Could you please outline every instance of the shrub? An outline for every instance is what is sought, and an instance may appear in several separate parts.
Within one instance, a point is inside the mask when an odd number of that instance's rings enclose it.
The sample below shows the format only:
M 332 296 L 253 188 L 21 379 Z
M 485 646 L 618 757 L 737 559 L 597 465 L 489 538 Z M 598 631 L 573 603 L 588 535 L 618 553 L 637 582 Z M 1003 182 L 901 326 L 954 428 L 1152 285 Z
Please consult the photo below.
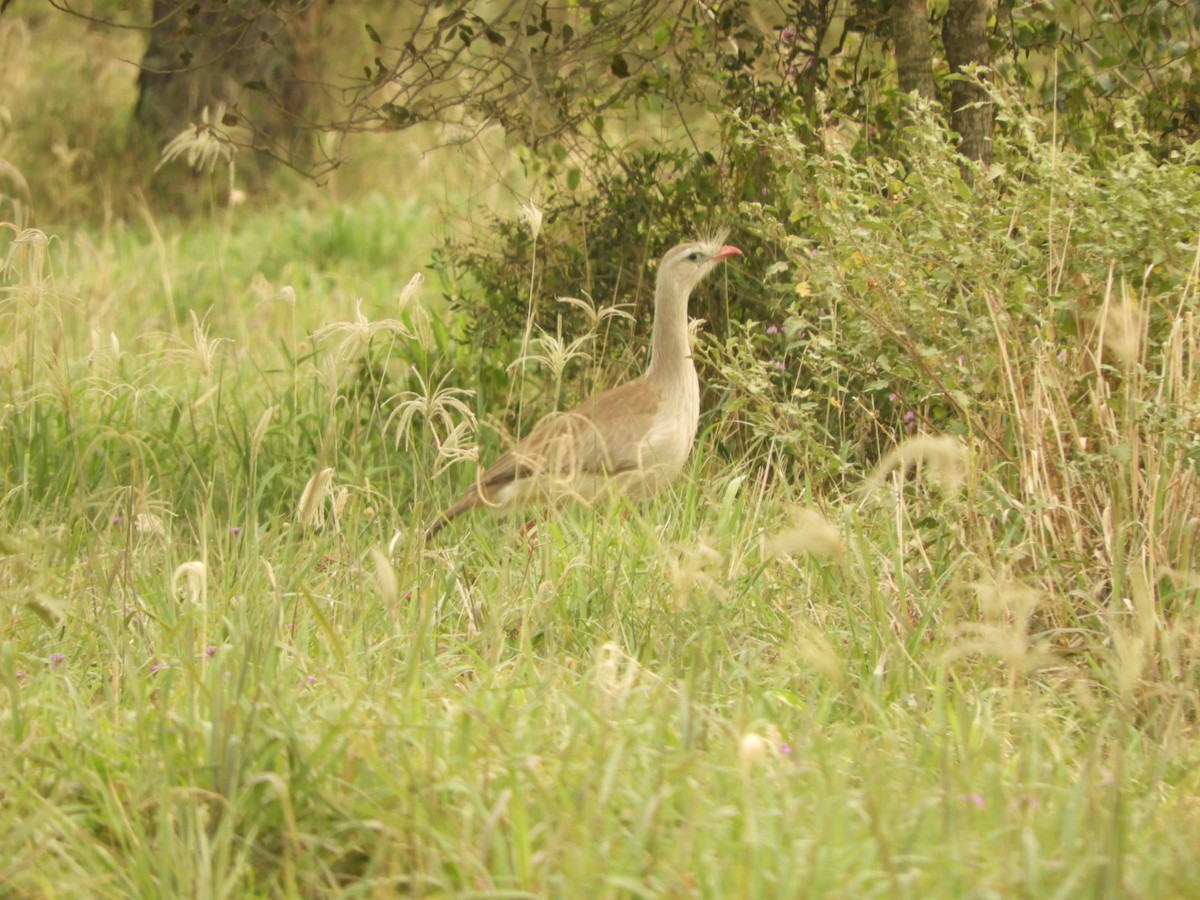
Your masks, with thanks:
M 748 124 L 747 139 L 772 154 L 776 170 L 788 172 L 785 205 L 747 204 L 763 242 L 783 249 L 764 286 L 780 313 L 768 322 L 745 322 L 726 340 L 707 340 L 700 349 L 723 390 L 715 434 L 732 453 L 744 447 L 781 477 L 802 478 L 822 494 L 845 494 L 871 465 L 908 433 L 958 433 L 974 447 L 976 478 L 961 521 L 971 532 L 970 547 L 992 547 L 994 567 L 1025 574 L 1061 595 L 1115 602 L 1130 589 L 1125 575 L 1135 565 L 1164 573 L 1194 566 L 1200 502 L 1196 481 L 1198 395 L 1194 314 L 1197 204 L 1196 147 L 1157 161 L 1155 141 L 1130 117 L 1099 156 L 1086 157 L 1056 145 L 1048 123 L 1000 98 L 1004 127 L 990 171 L 964 170 L 947 133 L 927 118 L 908 131 L 904 159 L 858 159 L 834 146 L 814 151 L 780 127 Z M 1163 603 L 1187 589 L 1178 579 L 1164 585 Z

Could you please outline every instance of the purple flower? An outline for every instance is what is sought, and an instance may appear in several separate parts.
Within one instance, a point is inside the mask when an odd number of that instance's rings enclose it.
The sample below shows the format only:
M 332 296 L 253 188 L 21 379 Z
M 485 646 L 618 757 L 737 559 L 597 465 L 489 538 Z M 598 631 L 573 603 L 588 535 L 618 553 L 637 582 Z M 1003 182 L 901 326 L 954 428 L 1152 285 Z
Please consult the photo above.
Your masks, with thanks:
M 785 743 L 780 745 L 779 752 L 783 755 L 789 755 L 793 752 L 791 746 Z
M 232 535 L 236 536 L 240 534 L 242 530 L 241 526 L 232 526 L 229 530 Z
M 65 658 L 64 654 L 56 652 L 52 654 L 49 658 L 51 668 L 57 668 L 63 665 Z
M 983 797 L 979 794 L 973 793 L 974 794 L 964 795 L 959 798 L 965 803 L 968 803 L 982 810 L 986 805 Z
M 780 333 L 780 329 L 777 325 L 771 324 L 766 329 L 766 335 L 774 335 Z
M 153 673 L 161 670 L 167 667 L 163 664 L 154 663 L 149 666 L 149 671 Z
M 779 360 L 775 360 L 771 362 L 778 370 L 783 371 L 787 371 L 787 366 L 785 362 Z
M 204 653 L 205 657 L 210 658 L 214 656 L 217 650 L 217 647 L 213 645 L 208 645 L 205 649 Z
M 26 673 L 22 670 L 17 670 L 15 674 L 16 679 L 19 684 L 23 685 L 28 682 L 28 677 Z
M 797 34 L 796 29 L 790 26 L 785 26 L 780 33 L 780 41 L 784 44 L 790 44 L 795 41 Z

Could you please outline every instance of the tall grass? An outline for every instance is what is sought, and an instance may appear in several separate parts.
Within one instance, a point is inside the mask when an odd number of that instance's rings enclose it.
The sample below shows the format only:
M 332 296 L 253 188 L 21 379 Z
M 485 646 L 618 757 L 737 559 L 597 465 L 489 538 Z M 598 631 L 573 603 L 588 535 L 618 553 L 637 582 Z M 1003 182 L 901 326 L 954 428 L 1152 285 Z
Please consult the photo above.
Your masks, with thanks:
M 1036 140 L 1001 158 L 1029 162 L 975 208 L 952 156 L 933 146 L 909 172 L 829 155 L 793 155 L 793 198 L 822 197 L 821 213 L 774 232 L 793 250 L 784 282 L 807 342 L 773 350 L 750 339 L 709 357 L 722 401 L 676 489 L 650 504 L 565 510 L 542 521 L 534 542 L 503 518 L 458 521 L 432 549 L 417 540 L 428 513 L 472 476 L 478 425 L 496 415 L 470 394 L 470 353 L 426 286 L 400 299 L 413 271 L 384 200 L 362 202 L 336 224 L 294 212 L 240 214 L 188 229 L 10 231 L 0 314 L 7 335 L 0 377 L 2 683 L 0 883 L 12 895 L 162 896 L 167 895 L 798 896 L 1195 895 L 1198 822 L 1195 419 L 1195 243 L 1184 253 L 1169 215 L 1145 204 L 1146 244 L 1120 244 L 1116 216 L 1139 191 L 1166 207 L 1190 182 L 1190 159 L 1142 167 L 1136 140 L 1102 167 L 1055 157 Z M 527 368 L 557 382 L 576 336 L 530 340 Z M 862 374 L 873 334 L 887 336 L 894 382 L 872 389 Z M 1054 205 L 1048 195 L 1095 197 L 1114 233 Z M 1138 247 L 1165 249 L 1148 275 Z M 722 457 L 736 422 L 744 451 Z
M 948 436 L 916 438 L 891 449 L 898 435 L 949 432 L 971 453 L 970 471 L 953 464 L 953 481 L 967 477 L 948 521 L 920 521 L 907 540 L 953 542 L 959 552 L 957 581 L 988 583 L 1021 600 L 1006 615 L 1026 623 L 1055 664 L 1092 680 L 1100 658 L 1108 674 L 1091 686 L 1134 706 L 1144 725 L 1172 729 L 1196 716 L 1195 610 L 1196 524 L 1200 519 L 1195 427 L 1197 404 L 1195 308 L 1200 229 L 1186 211 L 1195 203 L 1194 151 L 1157 160 L 1153 143 L 1133 121 L 1090 160 L 1059 149 L 1040 122 L 1002 96 L 998 165 L 974 176 L 974 190 L 936 122 L 924 121 L 896 160 L 858 161 L 837 149 L 814 154 L 783 133 L 759 133 L 781 170 L 795 172 L 790 215 L 807 226 L 800 234 L 785 234 L 776 207 L 755 210 L 784 249 L 787 280 L 767 288 L 800 296 L 771 328 L 749 322 L 740 336 L 707 353 L 734 389 L 722 435 L 738 434 L 771 469 L 801 475 L 826 496 L 848 495 L 866 465 L 882 459 L 867 492 L 877 495 L 889 474 L 931 468 L 953 444 Z M 1129 688 L 1147 678 L 1159 685 L 1134 697 Z

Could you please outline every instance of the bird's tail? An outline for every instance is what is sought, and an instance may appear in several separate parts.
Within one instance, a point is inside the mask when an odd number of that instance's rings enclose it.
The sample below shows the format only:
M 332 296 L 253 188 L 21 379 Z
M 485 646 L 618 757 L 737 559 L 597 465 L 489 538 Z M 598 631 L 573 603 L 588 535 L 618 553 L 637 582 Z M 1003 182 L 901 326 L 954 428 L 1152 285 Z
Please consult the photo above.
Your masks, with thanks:
M 455 518 L 478 505 L 480 501 L 478 491 L 473 486 L 463 497 L 435 517 L 426 528 L 423 539 L 425 543 L 429 542 L 445 527 Z

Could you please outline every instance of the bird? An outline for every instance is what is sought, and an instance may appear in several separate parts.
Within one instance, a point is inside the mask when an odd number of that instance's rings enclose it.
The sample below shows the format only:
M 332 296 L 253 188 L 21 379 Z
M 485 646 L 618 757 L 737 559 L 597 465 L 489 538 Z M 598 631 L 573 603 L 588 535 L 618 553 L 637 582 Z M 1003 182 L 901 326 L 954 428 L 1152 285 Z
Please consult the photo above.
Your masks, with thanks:
M 649 364 L 640 377 L 595 395 L 564 412 L 550 414 L 478 476 L 472 486 L 428 525 L 423 538 L 428 542 L 456 517 L 479 506 L 505 511 L 536 503 L 573 499 L 590 503 L 613 488 L 636 500 L 658 493 L 681 472 L 695 440 L 699 416 L 699 379 L 691 356 L 688 304 L 693 289 L 722 261 L 743 254 L 739 248 L 725 244 L 726 231 L 711 238 L 682 243 L 669 250 L 662 258 L 657 271 Z

